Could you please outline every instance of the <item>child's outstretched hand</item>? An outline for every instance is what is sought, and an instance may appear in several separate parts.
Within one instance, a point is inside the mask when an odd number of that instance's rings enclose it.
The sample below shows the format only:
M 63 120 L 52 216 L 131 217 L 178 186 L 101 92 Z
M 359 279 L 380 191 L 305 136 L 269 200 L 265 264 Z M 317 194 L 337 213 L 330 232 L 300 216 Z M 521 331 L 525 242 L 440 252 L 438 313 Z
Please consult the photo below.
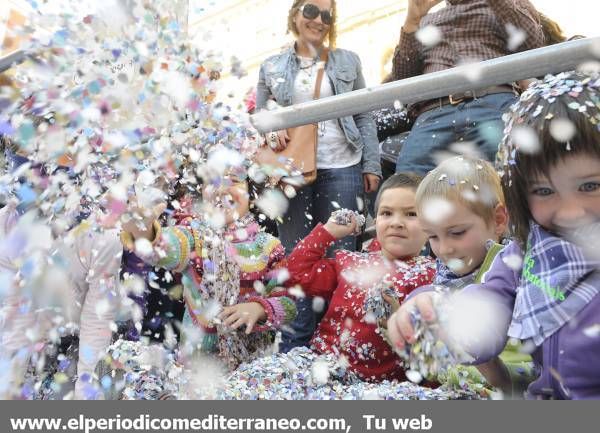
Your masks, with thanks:
M 267 320 L 267 315 L 262 305 L 256 302 L 246 302 L 227 307 L 225 307 L 218 317 L 222 320 L 223 324 L 233 329 L 237 329 L 244 325 L 246 326 L 246 334 L 250 334 L 256 324 L 256 323 Z
M 340 239 L 355 233 L 357 229 L 357 222 L 354 215 L 350 215 L 351 221 L 349 224 L 344 225 L 336 223 L 336 218 L 332 215 L 324 226 L 324 227 L 335 239 Z
M 393 345 L 399 349 L 404 349 L 405 345 L 415 343 L 414 331 L 411 320 L 411 312 L 415 309 L 419 310 L 421 316 L 428 322 L 432 323 L 437 320 L 433 303 L 433 299 L 434 293 L 426 293 L 419 294 L 402 304 L 396 312 L 389 318 L 387 323 L 388 337 Z

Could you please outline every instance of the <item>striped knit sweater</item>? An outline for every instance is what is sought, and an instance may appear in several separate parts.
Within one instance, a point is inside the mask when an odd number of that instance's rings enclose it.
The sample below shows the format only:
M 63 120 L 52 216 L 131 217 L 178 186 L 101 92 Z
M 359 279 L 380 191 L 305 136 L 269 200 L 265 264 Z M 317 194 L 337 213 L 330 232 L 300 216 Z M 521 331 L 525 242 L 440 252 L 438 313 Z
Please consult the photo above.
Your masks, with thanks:
M 268 318 L 265 322 L 254 327 L 254 332 L 263 332 L 276 329 L 293 321 L 296 315 L 295 301 L 289 297 L 287 291 L 283 286 L 287 271 L 284 266 L 285 252 L 279 240 L 271 235 L 260 230 L 259 225 L 248 215 L 225 232 L 226 253 L 233 257 L 240 269 L 240 293 L 236 303 L 249 302 L 259 302 L 263 307 Z M 155 247 L 152 254 L 142 257 L 146 262 L 176 272 L 181 272 L 186 308 L 183 324 L 193 323 L 204 331 L 204 337 L 200 350 L 212 353 L 217 352 L 218 337 L 214 326 L 208 326 L 202 312 L 207 310 L 206 299 L 202 296 L 204 267 L 211 264 L 206 258 L 210 255 L 202 239 L 203 223 L 198 219 L 189 216 L 179 219 L 179 225 L 163 228 L 154 242 Z M 264 287 L 262 295 L 256 291 L 256 287 Z

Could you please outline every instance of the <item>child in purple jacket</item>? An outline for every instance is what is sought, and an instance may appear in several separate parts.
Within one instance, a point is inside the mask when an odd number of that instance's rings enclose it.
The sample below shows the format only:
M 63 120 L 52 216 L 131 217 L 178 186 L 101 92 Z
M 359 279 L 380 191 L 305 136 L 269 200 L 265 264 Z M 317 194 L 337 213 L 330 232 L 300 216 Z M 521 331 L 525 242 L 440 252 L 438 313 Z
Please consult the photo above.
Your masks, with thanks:
M 462 329 L 470 329 L 468 339 L 445 322 L 442 326 L 451 339 L 460 343 L 478 364 L 484 362 L 501 353 L 509 337 L 523 340 L 531 350 L 534 362 L 542 373 L 528 388 L 528 397 L 543 399 L 600 399 L 600 251 L 598 246 L 600 221 L 600 75 L 571 72 L 549 77 L 531 86 L 505 117 L 506 125 L 505 136 L 499 148 L 496 167 L 500 170 L 515 239 L 499 253 L 480 284 L 469 285 L 452 300 L 455 307 L 472 305 L 461 309 Z M 427 292 L 415 296 L 404 304 L 388 321 L 390 338 L 399 349 L 416 341 L 410 315 L 416 307 L 427 322 L 436 322 L 435 293 Z M 494 313 L 481 320 L 481 309 L 472 308 L 474 298 Z

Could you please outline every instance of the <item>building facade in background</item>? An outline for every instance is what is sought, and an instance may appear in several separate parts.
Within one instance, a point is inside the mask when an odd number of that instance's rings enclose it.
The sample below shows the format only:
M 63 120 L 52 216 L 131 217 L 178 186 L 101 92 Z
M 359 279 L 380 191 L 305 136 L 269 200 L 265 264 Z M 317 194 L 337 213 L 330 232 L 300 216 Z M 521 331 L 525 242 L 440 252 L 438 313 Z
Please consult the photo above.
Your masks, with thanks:
M 286 33 L 287 16 L 292 0 L 173 0 L 172 5 L 182 29 L 186 30 L 200 48 L 213 51 L 216 58 L 221 58 L 223 65 L 221 99 L 235 99 L 239 102 L 250 88 L 256 85 L 259 66 L 265 58 L 280 51 L 294 39 Z M 338 0 L 338 46 L 357 52 L 361 58 L 367 85 L 378 85 L 391 69 L 391 59 L 406 12 L 407 0 Z M 31 8 L 27 0 L 0 0 L 0 56 L 5 55 L 19 48 L 23 37 L 14 30 L 20 28 Z M 600 36 L 600 29 L 594 21 L 597 14 L 576 14 L 572 16 L 558 13 L 564 9 L 564 2 L 560 0 L 532 0 L 536 7 L 558 21 L 567 35 L 582 34 L 589 36 Z M 130 3 L 134 0 L 49 0 L 52 6 L 75 1 L 80 6 L 93 9 L 114 7 L 113 2 Z M 595 3 L 590 0 L 570 0 L 574 8 Z
M 22 0 L 2 0 L 0 3 L 0 57 L 20 48 L 22 38 L 18 31 L 26 21 L 26 16 L 29 9 L 27 3 Z
M 213 47 L 223 53 L 225 64 L 222 76 L 223 84 L 221 95 L 226 94 L 238 96 L 244 94 L 252 87 L 256 85 L 260 65 L 265 58 L 279 52 L 293 41 L 293 35 L 286 34 L 288 9 L 292 5 L 292 0 L 218 0 L 210 2 L 206 0 L 190 0 L 189 34 L 198 45 Z M 372 0 L 368 1 L 338 0 L 338 31 L 337 46 L 358 52 L 363 64 L 363 70 L 368 85 L 375 85 L 380 83 L 387 71 L 391 70 L 391 57 L 399 36 L 400 28 L 406 12 L 407 0 Z M 231 73 L 230 68 L 231 59 L 234 55 L 247 75 L 241 77 Z

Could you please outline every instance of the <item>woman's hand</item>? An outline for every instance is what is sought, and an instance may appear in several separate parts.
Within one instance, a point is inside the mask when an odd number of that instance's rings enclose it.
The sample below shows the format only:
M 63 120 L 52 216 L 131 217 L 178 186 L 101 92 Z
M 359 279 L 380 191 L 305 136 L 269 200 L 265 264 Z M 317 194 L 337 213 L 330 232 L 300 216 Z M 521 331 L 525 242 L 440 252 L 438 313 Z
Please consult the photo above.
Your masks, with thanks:
M 267 315 L 262 305 L 257 302 L 249 302 L 247 303 L 241 303 L 233 306 L 225 307 L 218 317 L 222 320 L 223 324 L 233 329 L 237 329 L 246 324 L 246 334 L 250 334 L 256 324 L 256 323 L 267 320 Z
M 364 175 L 363 173 L 364 189 L 365 193 L 369 193 L 377 191 L 378 187 L 379 187 L 380 179 L 377 175 L 369 173 L 365 173 Z
M 270 132 L 266 134 L 266 144 L 275 152 L 280 152 L 286 149 L 290 140 L 287 130 L 276 131 Z
M 420 313 L 422 318 L 431 324 L 437 320 L 433 304 L 433 299 L 434 293 L 426 292 L 419 294 L 402 304 L 398 310 L 388 319 L 387 327 L 388 331 L 388 336 L 392 344 L 399 349 L 404 349 L 405 345 L 415 343 L 414 331 L 411 320 L 411 312 L 416 308 Z

